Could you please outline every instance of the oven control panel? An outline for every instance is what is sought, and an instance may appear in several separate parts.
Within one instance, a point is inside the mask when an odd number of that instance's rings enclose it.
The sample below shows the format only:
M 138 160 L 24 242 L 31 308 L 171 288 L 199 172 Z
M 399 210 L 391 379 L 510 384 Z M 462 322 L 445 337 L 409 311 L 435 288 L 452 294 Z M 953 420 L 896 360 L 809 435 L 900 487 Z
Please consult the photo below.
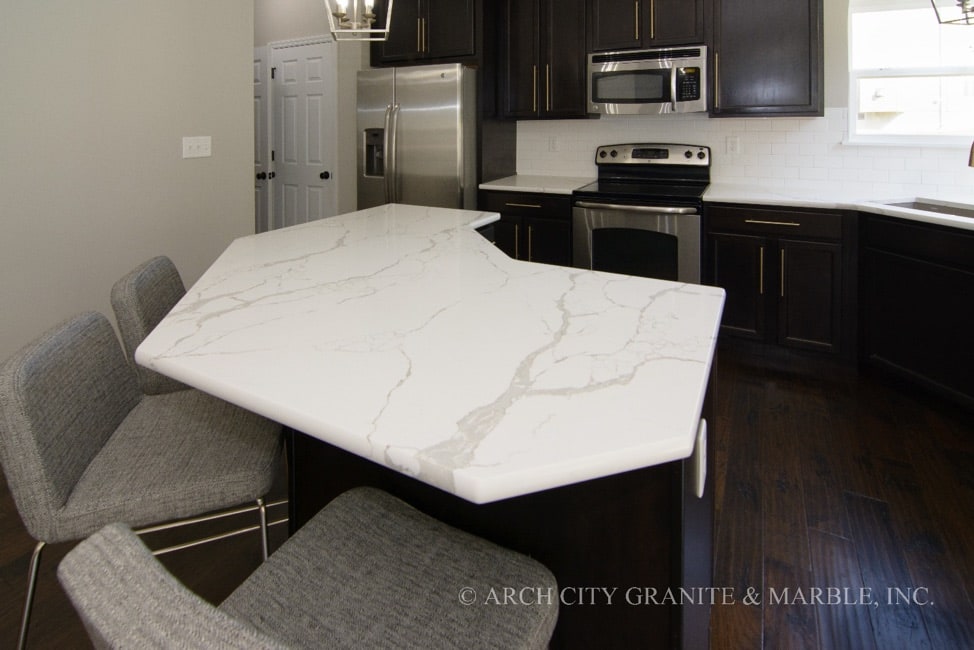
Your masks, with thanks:
M 596 151 L 595 159 L 596 165 L 609 164 L 630 164 L 639 165 L 656 164 L 704 166 L 710 166 L 710 148 L 705 146 L 677 144 L 660 144 L 638 143 L 599 146 Z

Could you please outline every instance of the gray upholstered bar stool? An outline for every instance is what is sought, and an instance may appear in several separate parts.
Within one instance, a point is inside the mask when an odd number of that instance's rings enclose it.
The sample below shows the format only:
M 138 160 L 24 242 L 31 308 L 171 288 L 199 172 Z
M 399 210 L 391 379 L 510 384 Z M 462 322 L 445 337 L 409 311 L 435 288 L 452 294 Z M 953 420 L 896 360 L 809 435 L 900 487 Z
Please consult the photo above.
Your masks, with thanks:
M 159 395 L 144 395 L 108 320 L 99 313 L 87 312 L 63 322 L 0 364 L 0 458 L 13 499 L 29 534 L 38 541 L 31 561 L 19 645 L 25 646 L 40 556 L 45 544 L 82 539 L 111 522 L 122 521 L 134 526 L 195 516 L 253 501 L 259 505 L 241 510 L 257 510 L 266 540 L 266 520 L 261 499 L 271 487 L 281 456 L 280 426 L 200 392 L 187 390 Z
M 58 576 L 97 647 L 136 648 L 386 648 L 428 650 L 440 648 L 546 648 L 556 623 L 559 600 L 554 576 L 536 561 L 450 527 L 373 488 L 355 488 L 336 498 L 297 532 L 217 608 L 206 603 L 173 578 L 124 525 L 109 525 L 73 549 L 59 565 Z
M 142 263 L 117 281 L 111 289 L 111 302 L 125 352 L 138 377 L 142 390 L 147 394 L 158 394 L 190 388 L 184 384 L 135 363 L 134 355 L 137 348 L 145 338 L 161 321 L 185 294 L 185 286 L 173 262 L 166 256 L 157 256 Z

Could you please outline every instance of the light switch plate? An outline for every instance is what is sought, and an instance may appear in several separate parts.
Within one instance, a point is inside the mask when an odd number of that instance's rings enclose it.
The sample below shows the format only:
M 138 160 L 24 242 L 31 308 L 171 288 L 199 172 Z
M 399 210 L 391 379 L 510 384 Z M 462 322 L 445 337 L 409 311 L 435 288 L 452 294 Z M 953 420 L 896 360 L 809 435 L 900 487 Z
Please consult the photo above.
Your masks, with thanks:
M 212 154 L 212 145 L 211 136 L 186 136 L 182 138 L 182 158 L 191 158 L 210 157 Z

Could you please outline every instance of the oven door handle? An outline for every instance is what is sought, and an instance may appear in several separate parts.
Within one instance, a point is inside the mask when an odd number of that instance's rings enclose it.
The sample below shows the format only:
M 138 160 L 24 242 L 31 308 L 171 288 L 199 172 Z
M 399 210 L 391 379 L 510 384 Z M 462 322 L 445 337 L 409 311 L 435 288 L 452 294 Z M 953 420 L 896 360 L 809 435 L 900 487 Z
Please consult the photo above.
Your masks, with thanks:
M 577 201 L 573 204 L 577 207 L 592 209 L 621 210 L 635 212 L 665 214 L 674 214 L 691 215 L 697 213 L 697 208 L 693 207 L 677 207 L 655 206 L 631 205 L 588 202 L 589 201 Z

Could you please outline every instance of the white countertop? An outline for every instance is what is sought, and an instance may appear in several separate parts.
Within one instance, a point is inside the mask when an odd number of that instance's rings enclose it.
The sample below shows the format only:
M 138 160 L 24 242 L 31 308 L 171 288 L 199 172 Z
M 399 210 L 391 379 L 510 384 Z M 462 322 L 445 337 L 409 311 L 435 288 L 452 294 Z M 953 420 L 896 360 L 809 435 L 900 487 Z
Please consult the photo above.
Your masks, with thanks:
M 974 230 L 974 219 L 889 205 L 893 202 L 907 202 L 917 197 L 879 197 L 836 191 L 802 190 L 783 187 L 772 187 L 749 184 L 715 182 L 710 184 L 703 197 L 704 202 L 719 203 L 733 203 L 826 209 L 842 209 L 857 210 L 909 220 L 918 221 L 970 230 Z M 480 184 L 480 189 L 491 190 L 567 194 L 595 180 L 590 178 L 520 174 Z M 931 202 L 957 205 L 969 210 L 974 208 L 974 195 L 969 197 L 926 198 Z
M 609 274 L 512 260 L 472 230 L 499 218 L 496 213 L 389 205 L 235 240 L 138 349 L 137 362 L 335 445 L 479 504 L 688 457 L 692 452 L 709 375 L 724 297 L 722 289 Z
M 729 183 L 711 183 L 703 197 L 705 202 L 718 203 L 735 203 L 830 209 L 858 210 L 892 217 L 953 227 L 974 231 L 974 219 L 965 217 L 894 206 L 889 203 L 910 201 L 918 197 L 872 197 L 836 192 L 806 191 L 735 184 Z M 969 210 L 974 209 L 974 198 L 967 200 L 947 200 L 919 197 L 920 200 L 965 208 Z
M 479 184 L 479 188 L 485 190 L 532 192 L 570 195 L 572 191 L 594 181 L 594 178 L 535 175 L 527 175 L 519 174 Z

